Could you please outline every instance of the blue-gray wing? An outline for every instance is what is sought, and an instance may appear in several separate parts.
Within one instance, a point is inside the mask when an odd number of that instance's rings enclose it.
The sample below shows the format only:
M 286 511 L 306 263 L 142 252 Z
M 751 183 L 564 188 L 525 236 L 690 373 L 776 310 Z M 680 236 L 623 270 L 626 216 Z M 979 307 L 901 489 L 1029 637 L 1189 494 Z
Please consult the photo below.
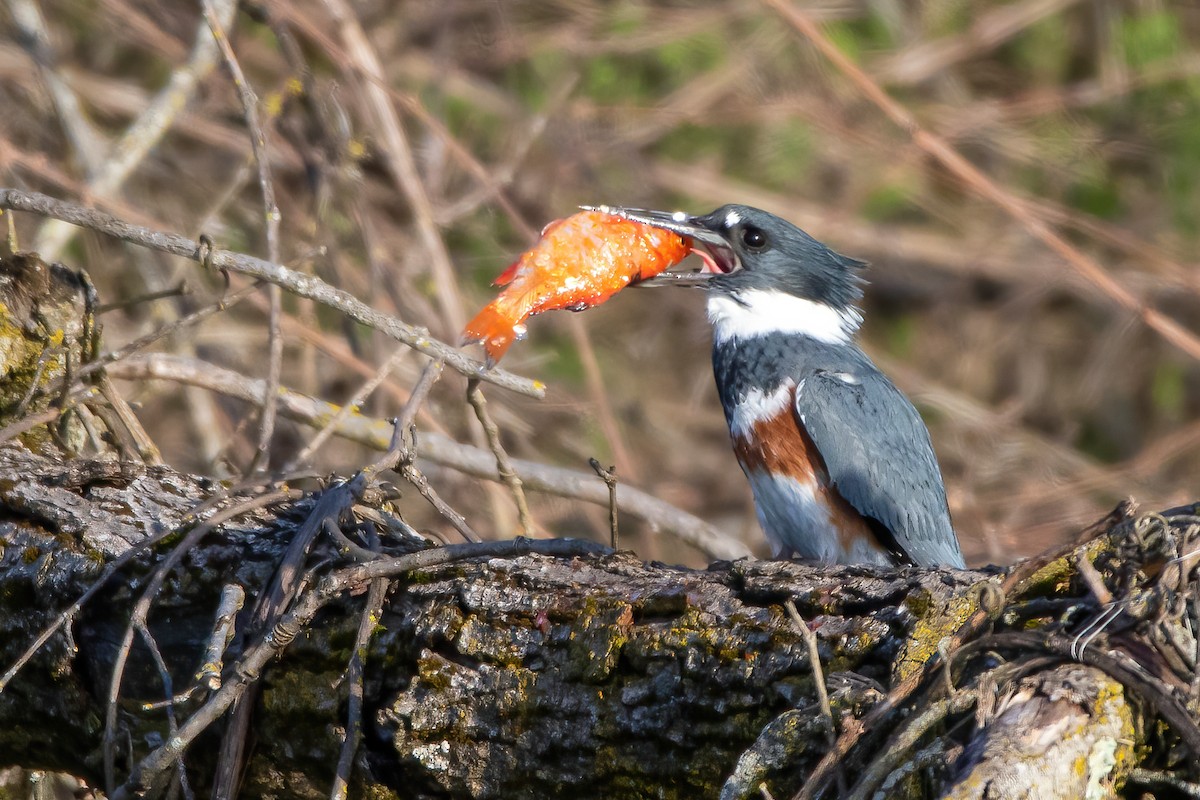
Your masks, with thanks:
M 892 545 L 916 565 L 964 567 L 961 551 L 950 520 L 941 474 L 926 428 L 916 409 L 885 376 L 873 369 L 857 369 L 853 372 L 812 371 L 796 384 L 795 407 L 798 417 L 824 460 L 832 484 L 852 507 L 891 533 Z

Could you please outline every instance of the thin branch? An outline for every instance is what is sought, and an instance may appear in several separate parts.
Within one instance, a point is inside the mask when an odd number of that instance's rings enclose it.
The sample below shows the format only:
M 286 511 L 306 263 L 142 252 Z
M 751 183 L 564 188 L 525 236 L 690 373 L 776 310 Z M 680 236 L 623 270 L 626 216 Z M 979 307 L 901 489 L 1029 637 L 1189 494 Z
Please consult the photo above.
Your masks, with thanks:
M 429 258 L 441 310 L 454 336 L 465 326 L 466 318 L 453 267 L 435 220 L 434 213 L 401 121 L 382 85 L 386 84 L 383 67 L 351 7 L 343 0 L 326 0 L 325 4 L 337 26 L 348 57 L 355 69 L 366 76 L 364 88 L 368 107 L 376 122 L 387 167 L 398 188 L 406 197 L 416 220 L 419 233 Z
M 467 398 L 486 436 L 487 442 L 496 459 L 497 472 L 502 481 L 512 493 L 518 512 L 521 530 L 521 535 L 530 536 L 533 531 L 533 524 L 521 480 L 501 442 L 499 429 L 487 410 L 487 402 L 477 379 L 470 379 L 467 385 Z
M 910 136 L 914 144 L 960 180 L 963 185 L 1000 208 L 1025 227 L 1027 232 L 1059 255 L 1072 269 L 1120 306 L 1133 313 L 1166 340 L 1193 358 L 1200 359 L 1200 339 L 1171 318 L 1143 302 L 1116 280 L 1096 261 L 1073 246 L 1040 218 L 1026 202 L 999 186 L 940 137 L 923 129 L 915 117 L 889 95 L 833 43 L 807 14 L 784 0 L 761 0 L 773 9 L 798 32 L 804 36 L 894 123 Z
M 271 176 L 267 134 L 258 115 L 258 98 L 246 78 L 229 41 L 212 0 L 203 0 L 204 17 L 218 46 L 238 92 L 246 122 L 250 130 L 253 155 L 256 163 L 263 203 L 268 256 L 268 260 L 274 263 L 281 263 L 279 232 L 281 217 Z M 282 308 L 280 287 L 272 283 L 268 290 L 270 309 L 268 322 L 269 344 L 268 368 L 256 452 L 247 471 L 267 470 L 269 464 L 269 450 L 277 414 L 277 396 L 281 373 L 283 342 L 280 327 Z
M 400 414 L 393 422 L 393 432 L 392 439 L 384 456 L 365 469 L 368 479 L 372 479 L 381 472 L 395 468 L 397 464 L 409 458 L 409 448 L 415 444 L 405 437 L 413 429 L 416 416 L 428 397 L 435 383 L 439 380 L 443 370 L 443 362 L 435 360 L 426 364 Z
M 196 36 L 189 59 L 184 65 L 173 71 L 167 83 L 109 152 L 101 172 L 91 177 L 87 185 L 88 196 L 105 197 L 115 194 L 136 167 L 159 141 L 186 107 L 200 82 L 213 70 L 217 62 L 217 47 L 205 24 L 201 22 L 197 29 Z M 35 249 L 49 262 L 55 260 L 76 231 L 59 218 L 60 222 L 49 222 L 39 231 Z M 236 0 L 213 0 L 221 24 L 226 27 L 232 22 L 237 5 Z
M 978 693 L 963 691 L 931 703 L 909 720 L 878 755 L 870 761 L 862 776 L 849 794 L 844 796 L 849 800 L 867 800 L 873 796 L 877 788 L 898 765 L 910 757 L 912 749 L 929 730 L 952 715 L 965 712 L 975 704 Z
M 475 377 L 527 396 L 542 398 L 545 393 L 544 383 L 517 376 L 502 369 L 486 370 L 483 364 L 470 358 L 459 350 L 431 337 L 427 329 L 407 324 L 394 316 L 377 311 L 351 295 L 316 278 L 252 256 L 214 248 L 207 255 L 213 268 L 246 275 L 276 284 L 296 295 L 336 309 L 352 319 L 389 336 L 432 358 L 444 360 L 447 365 L 468 377 Z M 201 244 L 180 235 L 156 231 L 121 221 L 107 214 L 37 193 L 0 187 L 0 208 L 24 211 L 58 219 L 136 244 L 199 262 L 201 258 Z
M 290 471 L 296 469 L 298 465 L 306 464 L 312 456 L 328 439 L 347 418 L 359 408 L 405 358 L 409 351 L 402 347 L 396 349 L 384 364 L 379 367 L 375 374 L 356 391 L 353 396 L 342 405 L 334 416 L 328 421 L 293 459 L 285 469 Z
M 715 559 L 737 560 L 752 555 L 747 547 L 705 521 L 639 490 L 627 486 L 618 495 L 618 506 L 622 512 L 644 520 L 656 529 L 669 533 Z M 110 368 L 114 376 L 132 380 L 152 378 L 199 386 L 253 403 L 261 397 L 261 382 L 206 362 L 163 354 L 148 354 L 128 359 Z M 609 491 L 589 473 L 561 468 L 515 458 L 512 465 L 522 474 L 524 488 L 605 506 L 609 503 Z M 421 458 L 472 476 L 498 481 L 494 454 L 432 432 L 424 432 L 421 438 Z M 337 435 L 382 451 L 387 450 L 392 438 L 393 426 L 382 420 L 353 415 L 339 427 Z M 339 409 L 335 405 L 284 389 L 281 393 L 280 410 L 286 417 L 310 425 L 316 425 L 318 420 L 326 420 Z
M 10 15 L 18 31 L 17 41 L 24 45 L 34 61 L 50 95 L 63 130 L 85 172 L 91 175 L 100 161 L 105 142 L 86 116 L 75 93 L 55 68 L 57 60 L 41 10 L 34 0 L 8 0 Z
M 603 481 L 608 489 L 609 501 L 610 545 L 614 550 L 618 550 L 619 542 L 618 515 L 617 510 L 617 491 L 618 479 L 615 466 L 603 467 L 597 458 L 589 458 L 589 464 L 595 472 Z
M 832 747 L 836 741 L 836 732 L 835 723 L 821 664 L 817 638 L 806 622 L 800 615 L 793 600 L 789 598 L 784 603 L 784 607 L 794 627 L 804 640 L 814 676 L 815 689 L 825 728 L 828 744 Z
M 137 626 L 145 624 L 151 606 L 169 573 L 195 545 L 220 524 L 255 509 L 262 508 L 287 499 L 296 499 L 302 494 L 294 490 L 278 490 L 237 502 L 225 509 L 215 512 L 202 522 L 194 525 L 156 568 L 146 588 L 135 604 L 130 621 L 114 662 L 107 700 L 103 752 L 106 787 L 111 790 L 115 785 L 115 755 L 118 701 L 125 667 Z M 93 593 L 90 588 L 76 605 L 80 605 Z M 172 530 L 154 538 L 161 539 Z M 139 546 L 131 550 L 140 552 L 143 548 Z M 100 580 L 92 587 L 99 588 Z
M 230 583 L 223 587 L 215 617 L 214 627 L 201 664 L 194 677 L 196 685 L 211 692 L 220 689 L 224 655 L 233 636 L 236 617 L 244 605 L 245 597 L 245 590 L 240 584 Z
M 389 584 L 388 578 L 376 578 L 371 581 L 366 603 L 362 613 L 354 647 L 347 669 L 346 679 L 349 689 L 347 720 L 343 742 L 335 772 L 335 778 L 330 794 L 331 800 L 346 800 L 353 759 L 362 737 L 362 717 L 364 693 L 363 675 L 368 645 L 375 629 L 378 625 Z

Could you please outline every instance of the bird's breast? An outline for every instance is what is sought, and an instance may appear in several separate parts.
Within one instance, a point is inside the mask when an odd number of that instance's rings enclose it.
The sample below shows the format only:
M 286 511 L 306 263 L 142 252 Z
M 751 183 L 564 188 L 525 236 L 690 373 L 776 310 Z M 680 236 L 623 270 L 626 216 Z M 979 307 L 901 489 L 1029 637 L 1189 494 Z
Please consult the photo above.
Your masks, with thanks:
M 741 402 L 732 406 L 729 422 L 734 452 L 751 485 L 760 521 L 777 555 L 799 554 L 804 557 L 829 562 L 853 560 L 858 562 L 889 564 L 891 559 L 865 519 L 847 502 L 830 482 L 824 459 L 794 411 L 794 384 L 786 383 L 769 393 L 748 392 Z

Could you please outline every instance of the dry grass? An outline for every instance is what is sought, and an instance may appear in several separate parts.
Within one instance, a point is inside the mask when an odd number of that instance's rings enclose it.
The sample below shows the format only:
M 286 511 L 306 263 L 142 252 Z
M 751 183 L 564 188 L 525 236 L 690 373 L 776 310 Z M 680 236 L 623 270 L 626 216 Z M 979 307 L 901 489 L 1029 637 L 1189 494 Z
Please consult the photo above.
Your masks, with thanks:
M 233 51 L 259 99 L 280 219 L 280 258 L 448 340 L 492 293 L 487 285 L 544 224 L 585 202 L 706 210 L 725 202 L 749 202 L 788 217 L 837 249 L 872 261 L 865 338 L 868 350 L 927 413 L 969 562 L 1004 561 L 1042 549 L 1131 494 L 1155 509 L 1195 499 L 1200 484 L 1200 366 L 1041 243 L 1030 226 L 945 168 L 768 7 L 729 2 L 692 7 L 633 3 L 286 3 L 268 0 L 228 25 Z M 963 2 L 808 6 L 834 42 L 910 115 L 1134 298 L 1194 332 L 1200 329 L 1200 157 L 1200 11 L 1154 4 L 1023 0 L 1002 4 Z M 82 200 L 137 222 L 267 256 L 262 196 L 241 101 L 220 61 L 119 188 L 93 189 L 114 144 L 188 59 L 203 23 L 187 4 L 39 2 L 48 37 L 36 61 L 14 22 L 34 0 L 5 0 L 0 42 L 0 183 Z M 698 293 L 639 289 L 587 314 L 540 316 L 503 366 L 549 384 L 543 402 L 488 390 L 489 407 L 511 455 L 586 470 L 589 456 L 616 466 L 620 479 L 711 520 L 739 538 L 758 541 L 748 490 L 731 453 L 709 373 L 707 327 Z M 125 387 L 167 462 L 204 473 L 236 474 L 255 457 L 257 411 L 196 389 L 147 383 Z M 140 304 L 103 316 L 110 348 L 210 302 L 221 285 L 186 263 L 77 233 L 55 258 L 88 270 L 107 303 L 187 282 L 193 294 Z M 284 297 L 282 385 L 336 402 L 349 399 L 394 353 L 394 343 L 306 302 Z M 261 379 L 268 375 L 266 294 L 166 346 Z M 434 485 L 485 536 L 512 536 L 519 523 L 506 490 L 448 471 L 429 470 Z M 461 376 L 446 374 L 418 419 L 418 426 L 483 444 Z M 606 509 L 534 494 L 531 516 L 545 533 L 608 537 Z M 363 411 L 389 417 L 403 405 L 425 359 L 401 356 Z M 645 557 L 696 562 L 698 555 L 622 520 L 622 538 Z M 353 470 L 374 458 L 335 437 L 309 463 L 316 473 Z M 287 464 L 314 433 L 280 419 L 270 463 Z M 25 247 L 37 242 L 41 220 L 20 215 L 16 225 Z M 417 498 L 404 506 L 420 526 L 444 527 Z

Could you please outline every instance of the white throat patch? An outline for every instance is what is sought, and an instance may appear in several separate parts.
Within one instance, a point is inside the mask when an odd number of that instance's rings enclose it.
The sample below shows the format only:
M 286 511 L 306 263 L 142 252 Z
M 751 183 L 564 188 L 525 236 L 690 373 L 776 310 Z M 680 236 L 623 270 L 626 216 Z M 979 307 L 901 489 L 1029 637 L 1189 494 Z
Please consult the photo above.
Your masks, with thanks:
M 719 343 L 777 333 L 805 335 L 822 342 L 836 344 L 848 342 L 861 324 L 861 316 L 857 309 L 837 310 L 828 305 L 801 298 L 776 290 L 751 289 L 738 292 L 736 298 L 727 294 L 715 292 L 710 294 L 706 312 L 713 326 L 715 343 Z

